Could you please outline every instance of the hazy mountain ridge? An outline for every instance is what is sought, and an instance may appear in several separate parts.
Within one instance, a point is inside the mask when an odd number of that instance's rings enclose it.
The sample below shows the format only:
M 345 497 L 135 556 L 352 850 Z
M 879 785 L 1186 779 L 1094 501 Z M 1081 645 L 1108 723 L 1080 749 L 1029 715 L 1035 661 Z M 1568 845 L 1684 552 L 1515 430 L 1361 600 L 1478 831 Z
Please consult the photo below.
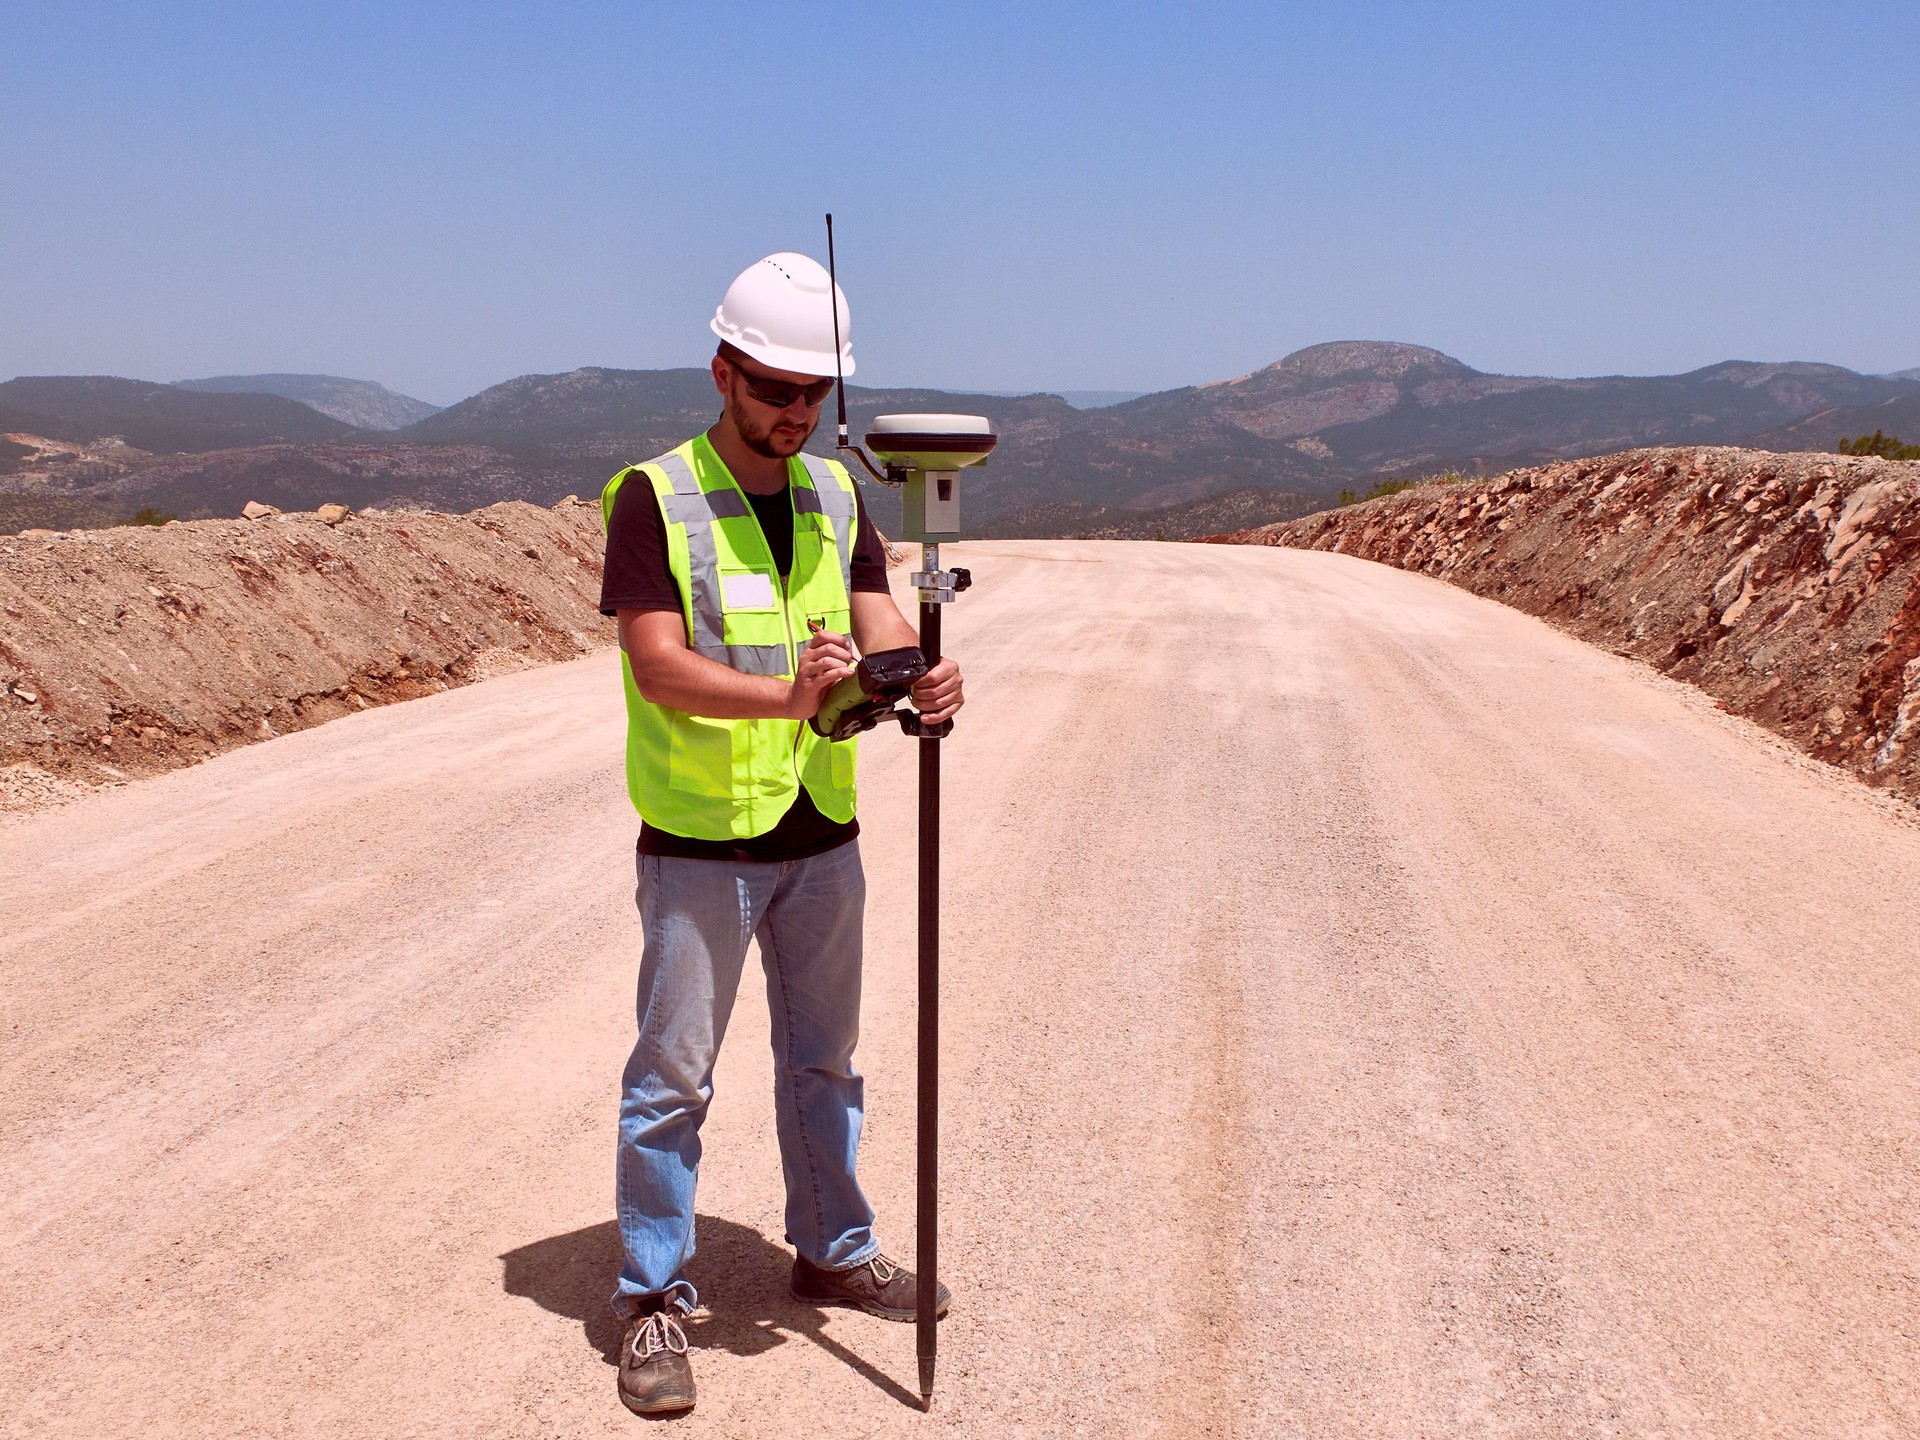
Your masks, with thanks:
M 961 410 L 989 416 L 1002 440 L 992 460 L 966 478 L 968 527 L 1002 534 L 1185 533 L 1243 523 L 1267 506 L 1277 517 L 1380 478 L 1457 470 L 1486 472 L 1655 444 L 1772 443 L 1829 451 L 1841 433 L 1920 431 L 1919 380 L 1860 374 L 1834 365 L 1727 361 L 1678 376 L 1557 378 L 1487 374 L 1427 346 L 1353 341 L 1311 346 L 1237 379 L 1159 392 L 1100 409 L 1079 410 L 1056 394 L 985 395 L 926 389 L 848 386 L 850 430 L 859 439 L 878 413 Z M 567 493 L 592 494 L 618 466 L 655 455 L 711 424 L 719 402 L 704 366 L 642 371 L 586 367 L 558 374 L 518 376 L 393 432 L 359 432 L 286 398 L 247 393 L 210 394 L 108 378 L 19 380 L 0 386 L 0 425 L 82 443 L 101 432 L 125 436 L 131 450 L 102 445 L 40 461 L 13 461 L 4 487 L 131 509 L 148 504 L 185 516 L 226 514 L 249 497 L 295 509 L 333 498 L 352 505 L 410 503 L 455 510 L 515 497 L 547 504 Z M 871 509 L 884 528 L 897 522 L 897 501 L 868 486 Z M 833 413 L 830 401 L 809 450 L 831 454 Z M 229 412 L 179 413 L 187 403 L 235 407 Z M 55 429 L 10 425 L 8 413 Z M 301 424 L 321 434 L 286 435 Z
M 411 441 L 543 444 L 675 435 L 679 437 L 710 424 L 717 407 L 711 377 L 705 369 L 620 370 L 603 367 L 584 367 L 559 374 L 528 374 L 497 384 L 395 433 L 395 438 Z
M 622 464 L 652 458 L 712 424 L 720 402 L 706 368 L 632 371 L 587 367 L 558 375 L 525 375 L 491 388 L 396 434 L 395 439 L 418 442 L 487 444 L 545 456 L 548 465 L 580 476 L 579 486 L 595 489 Z M 1041 447 L 1071 429 L 1081 412 L 1052 394 L 1017 396 L 964 395 L 925 389 L 885 389 L 848 385 L 849 431 L 861 439 L 874 416 L 895 411 L 963 411 L 988 415 L 1002 439 L 1002 454 Z M 881 526 L 892 529 L 898 518 L 897 501 L 866 484 L 869 504 Z M 834 414 L 831 399 L 808 450 L 818 454 L 833 454 Z M 969 483 L 992 509 L 996 460 Z
M 1914 382 L 1873 377 L 1825 364 L 1725 362 L 1677 376 L 1561 378 L 1488 375 L 1429 348 L 1382 342 L 1343 342 L 1307 348 L 1241 379 L 1150 396 L 1107 411 L 1133 428 L 1162 430 L 1223 422 L 1268 439 L 1309 442 L 1294 448 L 1337 465 L 1347 479 L 1444 462 L 1598 453 L 1627 446 L 1741 438 L 1834 405 L 1871 403 L 1902 393 L 1920 393 Z
M 173 453 L 251 444 L 312 442 L 341 438 L 354 432 L 352 427 L 296 401 L 268 394 L 209 394 L 170 385 L 105 376 L 33 376 L 0 382 L 0 408 L 24 411 L 53 427 L 29 430 L 56 439 L 83 443 L 105 436 L 117 436 L 135 448 L 154 453 Z
M 373 432 L 393 431 L 438 413 L 443 408 L 402 394 L 376 382 L 327 375 L 276 373 L 268 374 L 219 376 L 172 382 L 177 387 L 204 393 L 237 394 L 270 394 L 293 400 L 352 427 Z
M 1823 409 L 1754 438 L 1754 445 L 1776 450 L 1833 450 L 1841 439 L 1851 439 L 1877 431 L 1913 443 L 1920 443 L 1920 393 L 1891 397 L 1873 404 Z
M 635 371 L 587 367 L 562 374 L 521 376 L 484 391 L 398 433 L 395 439 L 537 445 L 589 442 L 626 442 L 655 436 L 666 449 L 712 423 L 720 405 L 709 370 L 703 367 Z M 994 396 L 908 388 L 880 388 L 847 385 L 850 424 L 858 431 L 872 416 L 897 409 L 952 410 L 962 401 L 970 413 L 985 413 L 1002 426 L 1033 420 L 1064 422 L 1080 413 L 1056 395 Z M 833 401 L 823 406 L 822 429 L 831 440 Z M 642 460 L 657 452 L 650 450 L 631 456 Z

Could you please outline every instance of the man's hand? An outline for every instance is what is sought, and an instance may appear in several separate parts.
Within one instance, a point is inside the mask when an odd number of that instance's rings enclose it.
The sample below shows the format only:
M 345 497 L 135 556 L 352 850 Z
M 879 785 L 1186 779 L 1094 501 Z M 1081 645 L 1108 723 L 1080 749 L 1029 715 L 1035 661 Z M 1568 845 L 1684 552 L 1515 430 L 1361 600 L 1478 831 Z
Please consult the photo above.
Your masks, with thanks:
M 817 712 L 827 691 L 854 672 L 851 644 L 846 636 L 823 630 L 815 633 L 800 655 L 796 675 L 789 688 L 789 705 L 784 718 L 795 720 L 810 720 Z
M 960 670 L 955 660 L 945 656 L 913 686 L 910 695 L 923 720 L 936 725 L 954 715 L 964 703 Z
M 888 593 L 856 592 L 851 597 L 853 630 L 866 654 L 894 648 L 918 646 L 918 637 Z M 911 697 L 923 720 L 935 725 L 952 716 L 964 704 L 960 671 L 953 658 L 944 657 L 911 689 Z

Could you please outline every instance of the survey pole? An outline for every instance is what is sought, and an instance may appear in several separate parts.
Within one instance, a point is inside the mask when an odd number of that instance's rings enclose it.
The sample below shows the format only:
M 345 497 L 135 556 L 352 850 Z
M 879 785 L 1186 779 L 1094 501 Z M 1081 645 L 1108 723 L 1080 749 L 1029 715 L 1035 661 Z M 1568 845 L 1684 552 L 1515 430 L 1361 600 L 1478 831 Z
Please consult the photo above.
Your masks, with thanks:
M 916 1348 L 922 1407 L 930 1409 L 937 1355 L 938 1231 L 939 955 L 940 794 L 941 726 L 925 726 L 919 739 L 918 931 L 918 1072 L 916 1190 Z M 923 590 L 920 608 L 920 645 L 929 671 L 941 658 L 941 604 Z M 939 573 L 938 546 L 923 546 L 923 573 Z

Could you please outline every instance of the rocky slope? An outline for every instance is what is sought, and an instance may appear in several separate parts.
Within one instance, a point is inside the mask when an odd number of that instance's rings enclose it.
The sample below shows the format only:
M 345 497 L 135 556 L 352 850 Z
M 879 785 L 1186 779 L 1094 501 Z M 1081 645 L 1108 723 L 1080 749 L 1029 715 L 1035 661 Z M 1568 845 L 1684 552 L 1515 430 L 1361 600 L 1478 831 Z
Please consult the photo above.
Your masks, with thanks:
M 567 501 L 550 510 L 513 501 L 459 515 L 405 510 L 355 515 L 330 525 L 316 513 L 0 538 L 0 811 L 171 768 L 247 742 L 395 700 L 415 697 L 522 666 L 573 656 L 613 640 L 612 623 L 596 614 L 602 550 L 597 505 Z
M 1430 574 L 1531 613 L 1704 689 L 1730 711 L 1752 718 L 1819 758 L 1920 801 L 1920 463 L 1717 448 L 1662 448 L 1549 464 L 1484 480 L 1432 485 L 1287 522 L 1211 538 L 1217 541 L 1332 550 Z

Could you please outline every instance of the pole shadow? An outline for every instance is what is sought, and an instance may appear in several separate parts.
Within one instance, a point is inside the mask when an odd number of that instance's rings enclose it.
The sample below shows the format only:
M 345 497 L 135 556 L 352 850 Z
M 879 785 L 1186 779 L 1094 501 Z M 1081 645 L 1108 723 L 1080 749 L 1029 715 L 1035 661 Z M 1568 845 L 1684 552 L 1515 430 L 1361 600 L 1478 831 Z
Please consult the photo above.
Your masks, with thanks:
M 823 1311 L 794 1299 L 786 1286 L 792 1255 L 753 1229 L 712 1215 L 697 1216 L 698 1247 L 688 1277 L 701 1293 L 703 1311 L 684 1323 L 690 1341 L 695 1347 L 719 1349 L 738 1356 L 761 1355 L 799 1335 L 902 1404 L 918 1412 L 919 1397 L 827 1333 Z M 580 1321 L 588 1342 L 609 1365 L 617 1365 L 624 1329 L 608 1302 L 622 1259 L 617 1222 L 610 1221 L 530 1243 L 503 1254 L 503 1288 L 512 1295 L 529 1299 L 549 1312 Z

